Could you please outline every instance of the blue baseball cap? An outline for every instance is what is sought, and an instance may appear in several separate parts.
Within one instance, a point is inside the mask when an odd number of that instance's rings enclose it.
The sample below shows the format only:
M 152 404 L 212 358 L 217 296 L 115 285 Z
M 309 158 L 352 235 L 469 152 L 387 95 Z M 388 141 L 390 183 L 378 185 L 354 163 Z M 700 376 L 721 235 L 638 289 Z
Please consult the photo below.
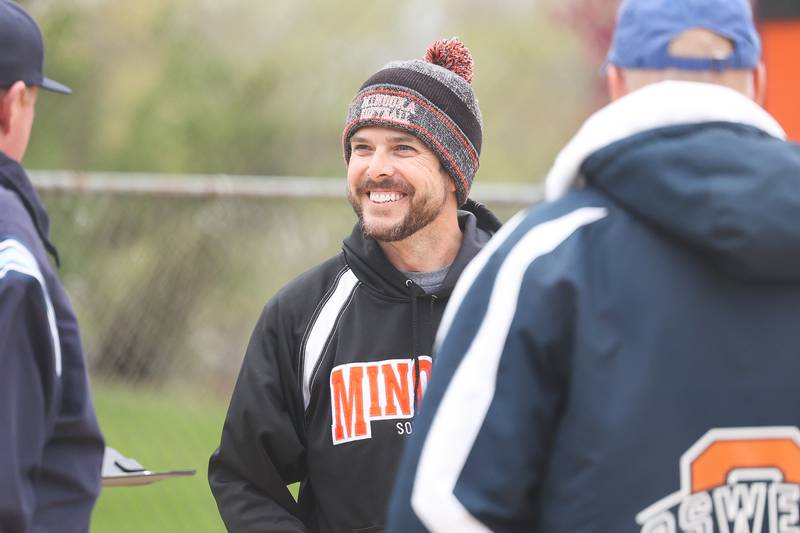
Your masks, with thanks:
M 656 70 L 670 68 L 701 71 L 706 70 L 753 69 L 759 64 L 761 56 L 761 43 L 754 24 L 752 8 L 748 0 L 624 0 L 619 9 L 617 21 L 607 62 L 622 68 L 633 69 L 651 69 Z M 706 29 L 730 40 L 734 47 L 733 54 L 724 58 L 694 58 L 669 55 L 669 47 L 672 40 L 693 27 Z
M 15 2 L 8 0 L 0 0 L 0 88 L 7 88 L 20 80 L 31 86 L 37 86 L 52 91 L 67 94 L 72 92 L 69 87 L 43 76 L 44 47 L 41 33 L 35 21 Z

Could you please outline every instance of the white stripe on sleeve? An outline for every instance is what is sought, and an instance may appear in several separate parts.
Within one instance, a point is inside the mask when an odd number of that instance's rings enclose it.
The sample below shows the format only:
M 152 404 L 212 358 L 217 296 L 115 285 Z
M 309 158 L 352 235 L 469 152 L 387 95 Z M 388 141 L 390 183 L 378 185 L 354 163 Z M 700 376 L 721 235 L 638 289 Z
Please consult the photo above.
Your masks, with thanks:
M 335 288 L 326 301 L 312 324 L 304 346 L 303 359 L 303 380 L 302 389 L 304 401 L 304 407 L 307 408 L 310 400 L 310 390 L 314 369 L 323 353 L 330 335 L 334 329 L 340 314 L 346 305 L 359 282 L 352 270 L 348 269 L 339 278 Z
M 482 270 L 489 258 L 500 246 L 525 218 L 525 211 L 520 211 L 506 223 L 502 227 L 464 269 L 454 288 L 440 323 L 436 338 L 434 351 L 436 351 L 449 330 L 456 311 L 469 288 Z
M 45 305 L 48 323 L 52 339 L 54 354 L 56 375 L 60 376 L 62 369 L 60 340 L 57 327 L 54 310 L 45 281 L 43 277 L 37 261 L 30 251 L 19 241 L 12 239 L 6 239 L 0 243 L 0 279 L 4 278 L 9 271 L 17 272 L 35 279 L 40 285 Z
M 432 532 L 489 532 L 488 528 L 469 513 L 454 494 L 455 486 L 486 417 L 494 396 L 498 369 L 511 324 L 515 315 L 521 284 L 529 265 L 538 258 L 551 252 L 581 227 L 601 219 L 608 215 L 605 208 L 581 208 L 559 218 L 535 226 L 522 237 L 508 254 L 495 276 L 488 306 L 482 322 L 467 352 L 461 361 L 441 401 L 422 449 L 412 490 L 411 505 L 421 522 Z M 488 259 L 483 257 L 461 289 L 453 306 L 457 307 Z

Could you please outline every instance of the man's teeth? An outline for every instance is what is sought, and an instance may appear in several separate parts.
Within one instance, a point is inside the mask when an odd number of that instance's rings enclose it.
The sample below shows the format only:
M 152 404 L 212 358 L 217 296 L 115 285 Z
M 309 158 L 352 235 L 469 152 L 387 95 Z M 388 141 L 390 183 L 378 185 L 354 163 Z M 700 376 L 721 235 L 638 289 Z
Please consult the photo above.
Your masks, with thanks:
M 383 203 L 392 202 L 400 200 L 403 196 L 403 194 L 396 192 L 374 192 L 374 191 L 370 193 L 370 198 L 373 202 L 378 203 Z

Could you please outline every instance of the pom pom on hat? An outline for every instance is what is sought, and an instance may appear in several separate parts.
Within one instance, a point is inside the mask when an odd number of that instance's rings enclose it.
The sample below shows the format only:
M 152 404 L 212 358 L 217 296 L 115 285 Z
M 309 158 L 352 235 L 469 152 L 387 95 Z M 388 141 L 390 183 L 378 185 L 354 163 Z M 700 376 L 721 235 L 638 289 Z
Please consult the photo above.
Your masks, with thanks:
M 468 48 L 456 37 L 450 39 L 443 39 L 433 42 L 428 48 L 425 55 L 425 61 L 438 65 L 455 73 L 470 84 L 473 78 L 474 62 L 471 54 Z

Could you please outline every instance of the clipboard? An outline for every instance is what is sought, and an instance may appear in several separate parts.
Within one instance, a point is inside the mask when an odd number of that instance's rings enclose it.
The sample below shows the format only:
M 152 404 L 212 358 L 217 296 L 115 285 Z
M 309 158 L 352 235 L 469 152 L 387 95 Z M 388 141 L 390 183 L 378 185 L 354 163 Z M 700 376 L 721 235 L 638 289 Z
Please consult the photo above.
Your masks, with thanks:
M 106 446 L 103 460 L 102 473 L 102 487 L 138 486 L 150 484 L 167 479 L 193 476 L 197 473 L 195 469 L 180 469 L 157 472 L 146 470 L 137 460 L 125 456 L 115 449 Z

